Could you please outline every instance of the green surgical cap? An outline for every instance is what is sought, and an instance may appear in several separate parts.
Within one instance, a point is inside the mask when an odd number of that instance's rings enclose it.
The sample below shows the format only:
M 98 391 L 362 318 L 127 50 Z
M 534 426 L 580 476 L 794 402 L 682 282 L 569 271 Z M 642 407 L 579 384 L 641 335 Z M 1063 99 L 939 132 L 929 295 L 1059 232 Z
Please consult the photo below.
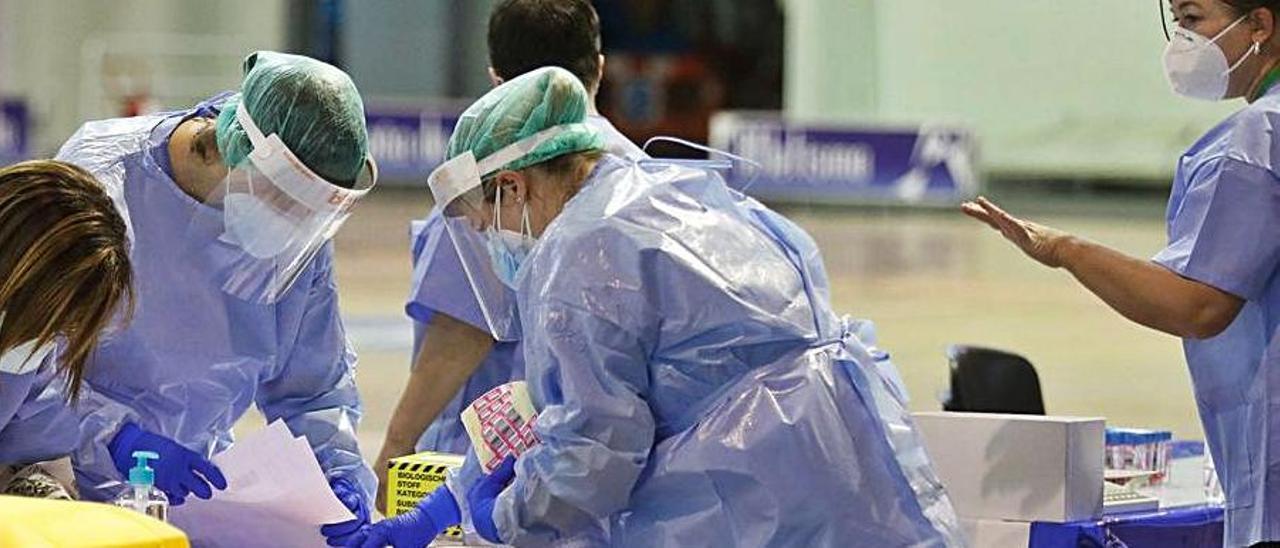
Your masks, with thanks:
M 470 106 L 461 116 L 449 142 L 447 156 L 451 159 L 470 150 L 478 160 L 536 133 L 557 126 L 567 126 L 565 132 L 542 144 L 526 155 L 505 165 L 500 169 L 519 170 L 567 154 L 592 150 L 604 150 L 604 139 L 597 131 L 584 123 L 589 97 L 582 83 L 569 71 L 555 67 L 543 67 L 517 77 L 493 89 Z
M 248 114 L 264 135 L 277 134 L 286 146 L 308 167 L 324 178 L 340 186 L 350 188 L 365 166 L 368 153 L 368 139 L 361 97 L 348 75 L 336 67 L 308 57 L 261 50 L 250 55 L 244 61 L 244 78 L 240 94 L 224 104 L 216 125 L 217 144 L 225 164 L 234 167 L 244 160 L 253 149 L 250 139 L 235 117 L 236 108 L 248 108 Z

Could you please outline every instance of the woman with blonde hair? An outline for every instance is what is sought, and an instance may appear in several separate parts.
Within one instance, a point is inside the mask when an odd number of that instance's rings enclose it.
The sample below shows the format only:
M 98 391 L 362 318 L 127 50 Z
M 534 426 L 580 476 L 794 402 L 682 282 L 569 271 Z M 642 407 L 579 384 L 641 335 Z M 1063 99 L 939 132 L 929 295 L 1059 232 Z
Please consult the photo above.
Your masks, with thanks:
M 59 161 L 28 161 L 0 169 L 0 493 L 67 498 L 71 482 L 55 480 L 58 466 L 47 462 L 67 456 L 78 442 L 78 421 L 68 409 L 63 395 L 78 396 L 86 362 L 102 331 L 115 316 L 125 313 L 132 294 L 127 225 L 105 188 L 85 170 Z M 44 390 L 54 383 L 62 383 L 67 390 Z

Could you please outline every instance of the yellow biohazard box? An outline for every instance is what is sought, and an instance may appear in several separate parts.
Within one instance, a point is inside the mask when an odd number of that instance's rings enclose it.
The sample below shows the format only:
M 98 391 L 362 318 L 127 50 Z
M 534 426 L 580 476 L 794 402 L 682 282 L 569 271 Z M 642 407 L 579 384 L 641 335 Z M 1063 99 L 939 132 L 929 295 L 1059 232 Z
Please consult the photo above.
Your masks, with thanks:
M 419 502 L 435 489 L 445 483 L 447 471 L 451 468 L 462 466 L 465 458 L 461 455 L 433 452 L 424 452 L 395 458 L 389 460 L 387 488 L 387 516 L 393 517 L 413 510 Z M 457 526 L 446 529 L 442 536 L 451 539 L 463 540 L 462 530 Z

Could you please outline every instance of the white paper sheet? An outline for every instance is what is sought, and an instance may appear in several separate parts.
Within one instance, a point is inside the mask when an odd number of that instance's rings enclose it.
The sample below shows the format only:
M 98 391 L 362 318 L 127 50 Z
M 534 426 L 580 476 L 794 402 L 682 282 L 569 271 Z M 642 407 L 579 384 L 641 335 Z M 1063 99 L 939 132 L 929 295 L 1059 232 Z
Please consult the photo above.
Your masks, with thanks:
M 306 440 L 294 437 L 282 421 L 276 422 L 234 444 L 230 449 L 213 457 L 212 462 L 220 468 L 229 483 L 226 490 L 216 492 L 211 500 L 201 500 L 191 496 L 184 505 L 171 509 L 169 522 L 186 532 L 194 547 L 294 546 L 325 546 L 325 541 L 319 530 L 321 525 L 354 519 L 354 515 L 335 497 Z

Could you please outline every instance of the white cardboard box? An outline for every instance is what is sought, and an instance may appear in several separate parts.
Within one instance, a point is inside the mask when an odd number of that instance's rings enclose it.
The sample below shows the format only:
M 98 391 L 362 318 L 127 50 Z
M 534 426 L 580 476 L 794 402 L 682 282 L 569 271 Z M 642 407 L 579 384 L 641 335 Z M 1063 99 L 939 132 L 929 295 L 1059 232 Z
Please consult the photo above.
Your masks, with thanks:
M 977 548 L 1027 548 L 1030 544 L 1030 537 L 1031 523 L 1011 521 L 961 518 L 960 525 L 970 546 Z
M 932 461 L 960 517 L 994 520 L 1064 522 L 1101 516 L 1104 460 L 1104 418 L 1065 417 L 975 413 L 924 412 L 913 414 Z

